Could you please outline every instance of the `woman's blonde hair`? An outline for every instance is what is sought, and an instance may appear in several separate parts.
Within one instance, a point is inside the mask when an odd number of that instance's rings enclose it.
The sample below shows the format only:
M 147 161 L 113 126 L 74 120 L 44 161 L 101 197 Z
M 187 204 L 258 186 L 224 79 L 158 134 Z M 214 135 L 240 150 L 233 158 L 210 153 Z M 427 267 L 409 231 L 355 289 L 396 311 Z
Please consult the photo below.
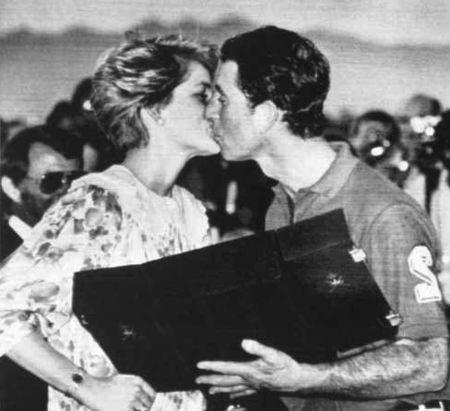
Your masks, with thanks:
M 174 89 L 185 80 L 188 63 L 192 61 L 199 62 L 212 73 L 217 65 L 217 53 L 214 47 L 207 45 L 200 45 L 177 36 L 152 37 L 144 40 L 131 39 L 110 50 L 103 56 L 97 66 L 93 79 L 93 93 L 91 101 L 94 112 L 101 126 L 114 146 L 123 153 L 130 149 L 140 147 L 147 144 L 150 137 L 142 121 L 140 112 L 142 108 L 161 108 L 169 102 Z

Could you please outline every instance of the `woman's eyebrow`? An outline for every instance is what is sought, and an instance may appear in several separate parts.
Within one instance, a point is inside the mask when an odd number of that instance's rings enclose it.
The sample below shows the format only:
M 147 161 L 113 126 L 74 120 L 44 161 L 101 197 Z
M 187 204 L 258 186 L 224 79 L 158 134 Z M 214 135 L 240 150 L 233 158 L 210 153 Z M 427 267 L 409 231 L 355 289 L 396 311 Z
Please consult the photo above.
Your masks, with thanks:
M 202 89 L 210 90 L 212 87 L 211 83 L 202 81 L 197 84 L 197 86 L 204 88 Z

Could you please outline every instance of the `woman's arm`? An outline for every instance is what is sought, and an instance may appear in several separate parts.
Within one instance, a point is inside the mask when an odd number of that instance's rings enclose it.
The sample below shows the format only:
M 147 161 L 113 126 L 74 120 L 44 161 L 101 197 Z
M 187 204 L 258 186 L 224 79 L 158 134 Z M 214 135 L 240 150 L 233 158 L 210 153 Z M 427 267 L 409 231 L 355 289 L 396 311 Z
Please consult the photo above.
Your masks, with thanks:
M 117 374 L 108 378 L 94 378 L 78 367 L 48 344 L 39 331 L 35 331 L 24 338 L 7 353 L 8 357 L 18 364 L 57 389 L 76 399 L 93 410 L 100 411 L 128 411 L 149 410 L 153 401 L 155 394 L 154 390 L 142 379 L 136 376 Z
M 75 398 L 94 410 L 134 411 L 148 409 L 151 404 L 154 391 L 137 376 L 114 375 L 108 378 L 94 378 L 49 345 L 46 338 L 56 334 L 69 321 L 72 314 L 71 301 L 72 277 L 74 272 L 88 268 L 93 264 L 107 267 L 121 226 L 121 210 L 114 196 L 102 189 L 94 187 L 84 187 L 69 195 L 49 210 L 24 244 L 0 270 L 0 355 L 5 354 L 20 366 L 28 370 L 59 390 Z

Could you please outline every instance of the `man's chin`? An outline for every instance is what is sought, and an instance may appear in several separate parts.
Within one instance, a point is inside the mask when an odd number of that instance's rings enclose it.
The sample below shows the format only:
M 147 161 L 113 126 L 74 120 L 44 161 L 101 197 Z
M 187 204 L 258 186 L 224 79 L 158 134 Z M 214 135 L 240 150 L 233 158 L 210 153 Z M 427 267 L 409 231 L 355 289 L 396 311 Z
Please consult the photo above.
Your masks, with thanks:
M 31 195 L 22 195 L 23 201 L 21 205 L 23 211 L 27 217 L 28 220 L 27 223 L 33 226 L 39 222 L 47 210 L 56 200 L 56 196 L 51 199 L 40 199 L 36 198 Z

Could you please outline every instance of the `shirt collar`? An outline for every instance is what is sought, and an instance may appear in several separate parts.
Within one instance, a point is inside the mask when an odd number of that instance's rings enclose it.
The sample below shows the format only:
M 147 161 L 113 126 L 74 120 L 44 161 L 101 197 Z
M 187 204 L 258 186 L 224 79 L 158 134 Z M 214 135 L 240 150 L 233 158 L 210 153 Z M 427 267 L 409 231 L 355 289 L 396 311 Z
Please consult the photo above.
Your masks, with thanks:
M 325 195 L 332 197 L 341 189 L 359 160 L 352 154 L 348 144 L 344 142 L 334 142 L 329 144 L 336 153 L 336 156 L 329 168 L 319 180 L 311 186 L 298 190 L 297 194 L 310 192 Z M 275 194 L 278 195 L 282 193 L 286 194 L 280 183 L 274 187 Z

